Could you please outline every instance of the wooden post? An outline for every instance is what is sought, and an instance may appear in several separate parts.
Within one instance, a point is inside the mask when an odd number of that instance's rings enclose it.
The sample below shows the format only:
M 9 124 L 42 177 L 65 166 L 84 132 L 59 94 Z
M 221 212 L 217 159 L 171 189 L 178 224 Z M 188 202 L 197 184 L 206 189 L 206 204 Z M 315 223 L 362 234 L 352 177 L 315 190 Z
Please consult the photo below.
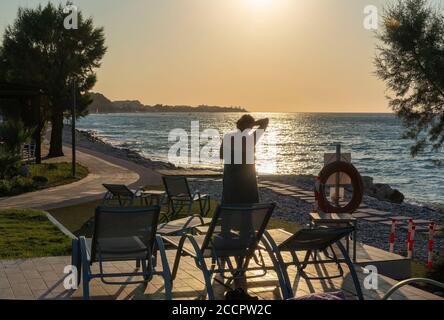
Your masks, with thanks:
M 340 174 L 339 171 L 336 175 L 335 190 L 335 202 L 336 206 L 339 206 L 339 202 L 340 196 L 339 197 L 340 181 Z M 336 161 L 341 161 L 341 144 L 337 144 L 336 147 Z
M 71 124 L 72 144 L 72 176 L 75 177 L 76 175 L 76 131 L 75 133 L 76 127 L 76 122 L 75 124 L 76 118 L 76 83 L 73 79 L 72 84 L 72 88 L 73 102 L 71 111 L 72 119 Z
M 41 103 L 42 103 L 40 95 L 38 95 L 31 100 L 32 106 L 32 110 L 36 113 L 34 113 L 37 125 L 34 132 L 33 137 L 35 141 L 35 160 L 36 164 L 41 164 L 41 137 L 43 128 L 41 116 Z

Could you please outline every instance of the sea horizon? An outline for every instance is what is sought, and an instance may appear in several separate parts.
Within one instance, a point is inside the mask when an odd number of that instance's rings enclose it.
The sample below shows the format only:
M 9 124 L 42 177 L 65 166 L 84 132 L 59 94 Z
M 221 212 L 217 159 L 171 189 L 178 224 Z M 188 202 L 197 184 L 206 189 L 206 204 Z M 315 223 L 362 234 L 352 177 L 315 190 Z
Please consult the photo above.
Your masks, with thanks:
M 362 175 L 374 177 L 375 183 L 386 183 L 400 190 L 406 197 L 407 201 L 422 204 L 436 204 L 443 205 L 444 201 L 440 195 L 444 194 L 444 187 L 441 183 L 443 176 L 439 166 L 435 164 L 443 153 L 426 152 L 413 159 L 410 154 L 411 141 L 402 139 L 403 128 L 399 119 L 392 113 L 372 113 L 282 112 L 252 112 L 253 117 L 270 117 L 270 128 L 264 139 L 272 134 L 277 153 L 273 164 L 261 153 L 269 147 L 266 142 L 258 145 L 257 166 L 258 174 L 297 175 L 309 174 L 314 176 L 322 169 L 323 153 L 334 152 L 336 143 L 341 143 L 343 152 L 351 152 L 353 162 Z M 191 134 L 190 126 L 192 121 L 199 121 L 201 131 L 208 129 L 216 129 L 222 134 L 234 130 L 235 122 L 242 113 L 169 112 L 167 113 L 128 113 L 92 114 L 80 120 L 78 124 L 78 129 L 93 131 L 99 138 L 117 147 L 131 149 L 150 159 L 168 162 L 168 149 L 174 144 L 168 141 L 169 132 L 174 129 L 183 129 Z M 203 162 L 197 165 L 174 164 L 183 167 L 213 169 L 221 170 L 222 166 Z

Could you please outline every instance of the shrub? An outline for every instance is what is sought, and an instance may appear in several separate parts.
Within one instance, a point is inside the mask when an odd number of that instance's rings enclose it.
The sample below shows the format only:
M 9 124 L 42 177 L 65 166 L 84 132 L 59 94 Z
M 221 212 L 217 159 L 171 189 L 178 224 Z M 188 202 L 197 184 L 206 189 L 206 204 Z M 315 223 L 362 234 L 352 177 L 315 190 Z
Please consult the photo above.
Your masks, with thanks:
M 54 163 L 51 163 L 47 165 L 47 169 L 50 170 L 56 170 L 58 169 L 58 165 Z
M 45 184 L 49 182 L 47 181 L 49 181 L 47 177 L 41 176 L 36 176 L 32 177 L 33 182 L 39 184 Z
M 20 156 L 11 154 L 11 153 L 0 150 L 0 179 L 3 179 L 8 178 L 14 176 L 17 172 L 20 165 L 20 160 L 21 160 Z
M 4 143 L 4 147 L 6 151 L 12 154 L 19 154 L 21 146 L 25 143 L 29 141 L 32 137 L 33 129 L 26 128 L 22 121 L 18 120 L 13 120 L 9 120 L 4 122 L 0 124 L 0 138 Z
M 19 194 L 32 191 L 35 189 L 32 179 L 17 176 L 12 179 L 11 180 L 11 193 L 14 194 Z
M 8 196 L 10 194 L 11 190 L 11 185 L 9 181 L 5 180 L 0 180 L 0 197 L 4 196 Z

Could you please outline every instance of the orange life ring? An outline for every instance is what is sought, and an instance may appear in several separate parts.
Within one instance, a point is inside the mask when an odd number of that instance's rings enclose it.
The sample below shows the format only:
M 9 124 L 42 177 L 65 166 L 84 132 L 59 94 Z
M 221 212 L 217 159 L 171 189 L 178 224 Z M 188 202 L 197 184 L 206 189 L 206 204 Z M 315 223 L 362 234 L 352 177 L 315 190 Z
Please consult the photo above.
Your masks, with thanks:
M 359 208 L 362 202 L 364 190 L 362 177 L 356 168 L 352 164 L 342 161 L 338 161 L 327 165 L 321 170 L 315 191 L 319 209 L 326 213 L 352 213 Z M 337 173 L 345 173 L 350 177 L 353 190 L 352 197 L 348 204 L 342 208 L 331 204 L 327 198 L 325 187 L 329 177 Z

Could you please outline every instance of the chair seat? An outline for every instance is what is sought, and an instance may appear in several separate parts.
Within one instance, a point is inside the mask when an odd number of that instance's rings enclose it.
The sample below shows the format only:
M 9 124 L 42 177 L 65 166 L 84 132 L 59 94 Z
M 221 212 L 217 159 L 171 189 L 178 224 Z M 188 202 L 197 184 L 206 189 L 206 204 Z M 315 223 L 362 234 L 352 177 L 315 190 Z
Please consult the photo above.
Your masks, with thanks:
M 178 234 L 176 233 L 187 231 L 196 227 L 202 226 L 202 222 L 200 218 L 192 216 L 193 217 L 187 217 L 175 220 L 165 223 L 159 225 L 157 229 L 157 233 L 161 235 L 167 235 Z M 202 218 L 204 225 L 212 223 L 210 218 Z
M 105 261 L 127 261 L 147 259 L 147 248 L 140 239 L 136 237 L 126 238 L 122 238 L 109 238 L 101 240 L 101 247 L 103 251 L 100 256 L 95 257 L 94 261 L 91 261 L 92 239 L 86 239 L 86 247 L 88 255 L 90 262 Z M 113 252 L 107 252 L 106 249 L 107 245 L 113 248 Z M 134 251 L 134 248 L 138 248 L 137 252 L 132 252 L 128 252 L 129 248 Z
M 281 229 L 268 230 L 268 233 L 273 239 L 280 251 L 300 251 L 319 250 L 321 251 L 326 249 L 335 243 L 348 235 L 354 230 L 351 226 L 347 228 L 332 228 L 304 229 L 300 230 L 294 234 L 289 233 Z

